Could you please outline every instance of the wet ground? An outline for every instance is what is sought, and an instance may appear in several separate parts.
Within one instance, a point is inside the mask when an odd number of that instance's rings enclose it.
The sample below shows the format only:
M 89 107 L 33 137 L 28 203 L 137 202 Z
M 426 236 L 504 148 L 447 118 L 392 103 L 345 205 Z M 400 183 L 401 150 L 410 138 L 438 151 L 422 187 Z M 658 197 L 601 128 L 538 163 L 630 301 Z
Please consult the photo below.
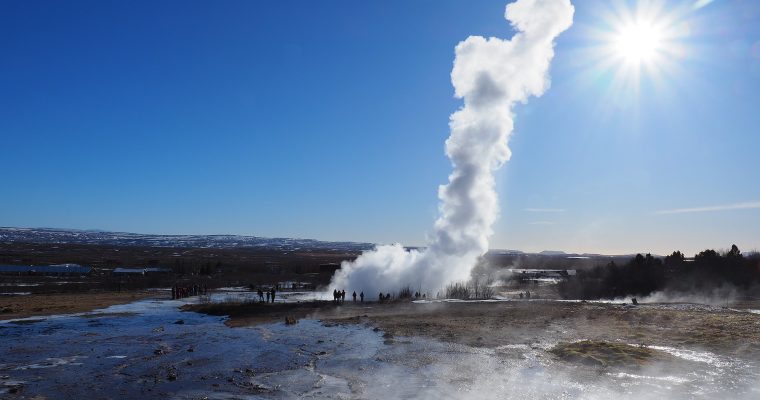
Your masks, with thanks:
M 497 346 L 473 346 L 436 340 L 429 337 L 395 336 L 376 328 L 372 321 L 348 324 L 302 318 L 295 326 L 279 322 L 232 328 L 224 324 L 225 318 L 179 311 L 182 301 L 143 300 L 83 314 L 0 321 L 0 398 L 174 398 L 181 399 L 400 398 L 513 398 L 520 399 L 685 398 L 724 398 L 755 399 L 760 397 L 760 372 L 756 359 L 680 347 L 652 346 L 670 359 L 640 368 L 599 368 L 560 361 L 547 351 L 557 343 L 544 331 L 532 342 L 503 343 Z M 250 295 L 222 293 L 213 296 L 244 296 Z M 409 307 L 424 307 L 430 305 L 414 304 Z

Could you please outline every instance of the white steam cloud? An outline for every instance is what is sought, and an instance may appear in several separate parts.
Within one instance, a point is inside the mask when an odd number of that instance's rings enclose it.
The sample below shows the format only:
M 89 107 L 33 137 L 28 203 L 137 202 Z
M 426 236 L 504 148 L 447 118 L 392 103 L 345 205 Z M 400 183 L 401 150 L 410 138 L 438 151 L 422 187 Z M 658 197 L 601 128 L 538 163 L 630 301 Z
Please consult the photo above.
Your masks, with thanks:
M 447 184 L 439 187 L 440 213 L 426 249 L 422 251 L 404 249 L 400 244 L 384 245 L 363 254 L 352 262 L 345 262 L 332 279 L 331 288 L 364 291 L 368 298 L 374 298 L 378 292 L 394 291 L 407 285 L 427 291 L 440 289 L 449 282 L 466 280 L 479 258 L 487 252 L 493 224 L 499 215 L 498 197 L 494 189 L 494 171 L 500 168 L 511 156 L 507 141 L 513 129 L 512 106 L 518 102 L 526 102 L 530 96 L 541 96 L 549 86 L 548 70 L 554 54 L 554 39 L 572 25 L 574 9 L 569 0 L 519 0 L 506 6 L 505 16 L 517 33 L 509 40 L 471 36 L 458 44 L 451 78 L 456 97 L 464 99 L 464 106 L 450 116 L 450 136 L 446 142 L 446 152 L 454 167 Z

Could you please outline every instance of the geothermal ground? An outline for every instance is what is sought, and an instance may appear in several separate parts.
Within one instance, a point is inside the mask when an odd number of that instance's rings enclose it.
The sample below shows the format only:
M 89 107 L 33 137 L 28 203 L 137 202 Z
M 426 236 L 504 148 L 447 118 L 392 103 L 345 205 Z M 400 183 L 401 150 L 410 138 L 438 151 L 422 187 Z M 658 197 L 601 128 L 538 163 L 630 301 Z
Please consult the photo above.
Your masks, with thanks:
M 760 394 L 760 301 L 714 306 L 684 303 L 631 304 L 534 300 L 480 301 L 434 301 L 338 304 L 313 299 L 321 296 L 312 292 L 283 293 L 276 304 L 251 303 L 252 293 L 240 289 L 215 292 L 207 297 L 168 301 L 164 295 L 78 314 L 34 316 L 23 319 L 6 319 L 0 322 L 0 394 L 4 398 L 157 398 L 202 399 L 369 398 L 612 398 L 757 398 Z M 286 317 L 297 318 L 297 324 L 285 324 Z

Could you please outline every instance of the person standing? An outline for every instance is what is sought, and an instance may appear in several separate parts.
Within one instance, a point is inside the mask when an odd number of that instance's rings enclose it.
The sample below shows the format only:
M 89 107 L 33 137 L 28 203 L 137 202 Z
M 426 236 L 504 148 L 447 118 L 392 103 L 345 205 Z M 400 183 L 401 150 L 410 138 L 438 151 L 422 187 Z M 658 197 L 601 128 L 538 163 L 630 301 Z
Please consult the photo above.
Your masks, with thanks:
M 358 294 L 354 291 L 352 295 L 353 299 L 353 302 L 356 302 L 357 295 Z
M 274 287 L 272 287 L 271 292 L 271 300 L 273 304 L 275 301 L 275 299 L 276 291 Z
M 363 290 L 360 294 L 360 302 L 363 302 L 364 298 L 364 295 Z

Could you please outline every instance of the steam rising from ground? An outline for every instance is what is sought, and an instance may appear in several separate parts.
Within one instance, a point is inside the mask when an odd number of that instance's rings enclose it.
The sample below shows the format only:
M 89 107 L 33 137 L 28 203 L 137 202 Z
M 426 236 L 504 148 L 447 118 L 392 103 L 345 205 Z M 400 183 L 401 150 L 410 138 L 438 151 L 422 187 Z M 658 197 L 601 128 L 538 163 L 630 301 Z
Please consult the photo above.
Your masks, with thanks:
M 572 25 L 574 9 L 569 0 L 519 0 L 506 6 L 505 16 L 517 33 L 509 40 L 471 36 L 458 44 L 451 78 L 456 97 L 464 99 L 464 106 L 450 116 L 450 136 L 446 142 L 446 152 L 453 165 L 448 184 L 439 187 L 440 213 L 425 251 L 406 250 L 399 244 L 378 246 L 375 250 L 364 253 L 353 262 L 344 262 L 330 284 L 333 288 L 363 291 L 372 299 L 378 291 L 387 292 L 408 285 L 424 290 L 436 290 L 453 281 L 466 280 L 479 258 L 487 252 L 491 228 L 499 214 L 498 197 L 494 189 L 494 172 L 510 158 L 508 139 L 513 129 L 512 107 L 517 102 L 526 102 L 530 96 L 541 96 L 549 86 L 548 70 L 553 54 L 554 39 Z
M 692 303 L 716 306 L 725 306 L 733 303 L 742 298 L 740 289 L 728 284 L 724 284 L 709 290 L 692 290 L 687 292 L 681 291 L 671 291 L 667 290 L 654 292 L 644 297 L 639 297 L 638 301 L 642 303 Z M 629 302 L 631 298 L 626 298 L 622 301 Z

